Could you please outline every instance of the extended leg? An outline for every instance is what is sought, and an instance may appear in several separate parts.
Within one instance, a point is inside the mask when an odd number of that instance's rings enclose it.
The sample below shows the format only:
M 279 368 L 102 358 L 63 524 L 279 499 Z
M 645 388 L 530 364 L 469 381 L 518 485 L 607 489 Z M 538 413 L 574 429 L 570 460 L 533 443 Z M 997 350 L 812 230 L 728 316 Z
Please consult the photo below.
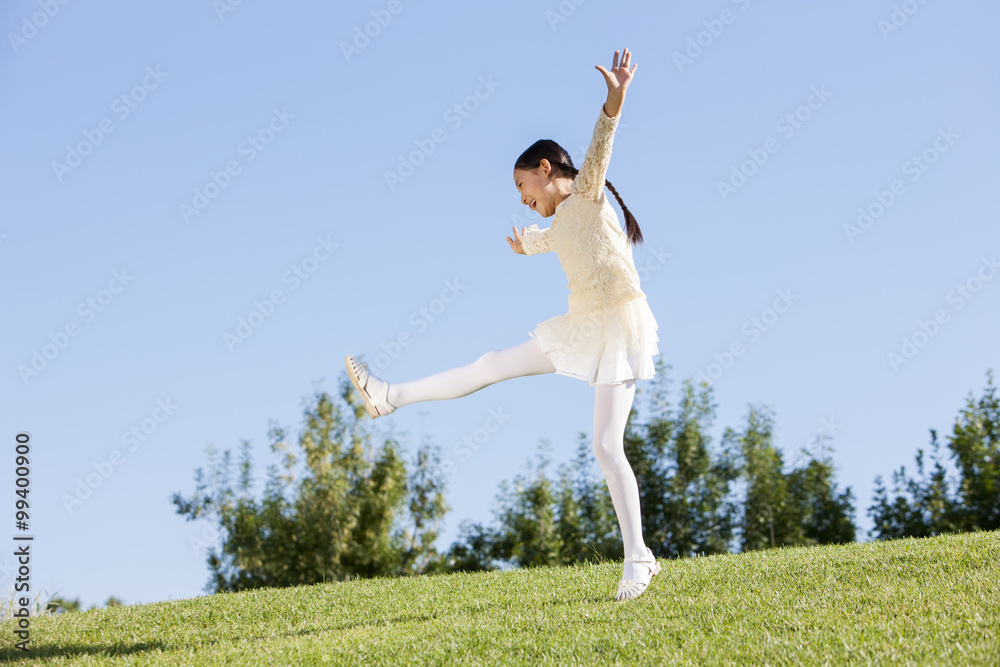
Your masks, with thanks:
M 486 352 L 473 363 L 408 382 L 390 383 L 388 393 L 388 402 L 396 408 L 412 403 L 424 401 L 452 399 L 465 396 L 497 382 L 517 377 L 555 372 L 555 368 L 533 337 L 521 344 L 508 348 Z

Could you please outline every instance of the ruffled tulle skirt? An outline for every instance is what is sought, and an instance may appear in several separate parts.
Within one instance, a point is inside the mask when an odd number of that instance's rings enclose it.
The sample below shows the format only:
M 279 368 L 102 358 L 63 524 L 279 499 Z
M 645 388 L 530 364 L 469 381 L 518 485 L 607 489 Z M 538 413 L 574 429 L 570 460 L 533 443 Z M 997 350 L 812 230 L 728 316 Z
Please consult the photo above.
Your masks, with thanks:
M 529 334 L 538 342 L 542 352 L 548 355 L 556 369 L 556 373 L 585 380 L 591 385 L 613 383 L 631 379 L 650 379 L 654 377 L 653 356 L 659 353 L 657 332 L 658 325 L 644 295 L 602 310 L 579 314 L 570 313 L 554 317 L 540 323 Z

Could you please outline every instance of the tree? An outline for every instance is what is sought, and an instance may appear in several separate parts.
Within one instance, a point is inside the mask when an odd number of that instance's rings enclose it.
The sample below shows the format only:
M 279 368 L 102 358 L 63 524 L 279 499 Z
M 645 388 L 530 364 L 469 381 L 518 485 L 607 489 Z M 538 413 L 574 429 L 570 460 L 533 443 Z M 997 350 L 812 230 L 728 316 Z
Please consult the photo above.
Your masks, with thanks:
M 894 472 L 892 492 L 887 489 L 881 476 L 877 476 L 873 502 L 868 511 L 875 524 L 870 534 L 879 539 L 928 536 L 952 532 L 975 530 L 994 530 L 1000 528 L 1000 399 L 996 396 L 992 369 L 988 369 L 983 395 L 978 402 L 971 392 L 953 427 L 947 447 L 955 465 L 955 475 L 950 475 L 942 456 L 936 430 L 931 429 L 930 453 L 933 466 L 929 474 L 925 469 L 923 449 L 918 449 L 915 458 L 918 477 L 908 476 L 904 465 Z
M 996 397 L 992 368 L 987 373 L 987 384 L 978 403 L 970 391 L 966 405 L 957 418 L 949 439 L 949 446 L 960 475 L 960 481 L 957 494 L 963 508 L 962 525 L 964 530 L 994 530 L 1000 528 L 1000 398 Z
M 294 448 L 287 430 L 272 423 L 268 432 L 271 451 L 280 457 L 280 465 L 270 464 L 261 499 L 255 497 L 250 441 L 242 440 L 238 476 L 234 486 L 232 454 L 227 450 L 220 456 L 212 445 L 207 446 L 208 475 L 199 468 L 195 472 L 196 489 L 191 499 L 175 493 L 176 511 L 189 519 L 208 518 L 216 522 L 223 537 L 221 550 L 212 549 L 208 558 L 211 575 L 208 591 L 235 591 L 253 588 L 290 586 L 363 577 L 412 575 L 435 570 L 438 556 L 433 544 L 437 526 L 447 509 L 436 449 L 422 442 L 416 457 L 414 474 L 409 478 L 397 440 L 386 435 L 378 448 L 372 444 L 373 435 L 365 424 L 363 404 L 355 398 L 351 382 L 341 378 L 339 401 L 319 390 L 305 404 L 303 427 Z
M 666 397 L 668 374 L 660 361 L 649 406 L 649 421 L 626 438 L 626 457 L 639 463 L 634 467 L 639 485 L 645 540 L 656 555 L 673 558 L 727 552 L 733 535 L 736 509 L 729 501 L 731 485 L 737 475 L 737 465 L 727 451 L 715 451 L 708 433 L 715 418 L 715 407 L 710 386 L 705 382 L 696 390 L 690 378 L 683 383 L 681 401 L 673 411 Z
M 78 597 L 72 600 L 58 596 L 53 596 L 47 601 L 46 606 L 48 612 L 53 614 L 58 613 L 76 612 L 81 610 L 81 602 Z
M 942 463 L 937 433 L 931 429 L 931 454 L 933 469 L 929 474 L 925 471 L 924 450 L 918 449 L 915 459 L 919 478 L 907 477 L 905 466 L 901 466 L 893 475 L 893 493 L 895 497 L 891 500 L 881 477 L 877 475 L 874 503 L 868 510 L 875 524 L 871 532 L 880 539 L 908 537 L 925 537 L 962 530 L 961 508 L 952 496 L 946 468 Z
M 621 539 L 613 506 L 604 481 L 592 473 L 594 464 L 591 442 L 581 432 L 575 459 L 558 466 L 558 480 L 551 479 L 546 473 L 550 460 L 551 444 L 548 440 L 540 440 L 538 457 L 527 462 L 527 474 L 518 474 L 512 482 L 504 480 L 495 499 L 492 526 L 462 521 L 459 538 L 449 549 L 446 559 L 450 571 L 474 571 L 496 569 L 500 565 L 526 567 L 544 565 L 559 565 L 585 561 L 610 559 L 621 555 Z
M 794 504 L 801 510 L 800 519 L 803 525 L 804 544 L 837 544 L 855 541 L 857 530 L 855 523 L 854 495 L 849 487 L 839 494 L 834 479 L 834 468 L 832 457 L 828 455 L 820 457 L 812 455 L 804 467 L 795 469 L 789 475 L 790 489 Z
M 504 479 L 498 499 L 499 509 L 496 514 L 500 526 L 495 532 L 494 557 L 525 567 L 532 566 L 560 564 L 562 543 L 556 519 L 557 515 L 556 493 L 551 480 L 545 475 L 545 470 L 550 462 L 551 442 L 542 439 L 536 464 L 532 470 L 530 460 L 528 475 L 517 475 L 512 485 Z
M 804 466 L 785 473 L 782 453 L 772 445 L 774 417 L 769 407 L 750 405 L 742 434 L 727 428 L 724 439 L 734 458 L 742 458 L 740 474 L 746 488 L 742 511 L 741 551 L 775 547 L 780 545 L 791 546 L 847 542 L 855 539 L 853 496 L 850 488 L 838 494 L 832 460 L 828 455 L 819 456 L 805 449 L 801 450 L 810 458 Z
M 575 459 L 559 465 L 560 480 L 557 492 L 557 521 L 561 541 L 560 562 L 565 563 L 593 561 L 599 562 L 617 557 L 622 549 L 620 532 L 613 504 L 604 479 L 594 472 L 595 464 L 592 442 L 585 433 L 579 432 Z

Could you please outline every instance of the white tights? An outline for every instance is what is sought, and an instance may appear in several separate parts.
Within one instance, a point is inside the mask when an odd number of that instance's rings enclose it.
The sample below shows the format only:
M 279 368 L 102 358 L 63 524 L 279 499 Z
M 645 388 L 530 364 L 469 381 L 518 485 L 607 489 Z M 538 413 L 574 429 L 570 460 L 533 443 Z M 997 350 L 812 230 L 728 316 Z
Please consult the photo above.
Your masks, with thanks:
M 635 393 L 635 379 L 617 383 L 595 385 L 593 450 L 607 483 L 622 533 L 625 558 L 647 556 L 642 535 L 639 494 L 636 478 L 624 452 L 624 431 Z M 415 402 L 460 398 L 500 381 L 523 376 L 552 373 L 556 370 L 533 337 L 514 347 L 486 352 L 473 363 L 408 382 L 389 384 L 387 399 L 396 408 Z M 626 579 L 631 576 L 628 571 L 631 563 L 626 563 Z

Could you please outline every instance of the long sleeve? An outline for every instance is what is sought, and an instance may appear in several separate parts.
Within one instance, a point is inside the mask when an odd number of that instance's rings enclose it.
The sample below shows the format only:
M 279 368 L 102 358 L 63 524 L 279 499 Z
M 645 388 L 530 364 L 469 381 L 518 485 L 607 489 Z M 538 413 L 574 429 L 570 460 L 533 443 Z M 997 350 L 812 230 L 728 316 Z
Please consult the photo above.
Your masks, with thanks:
M 550 228 L 539 230 L 538 224 L 532 224 L 526 231 L 522 239 L 522 248 L 526 255 L 531 255 L 545 252 L 554 251 L 554 246 L 553 241 L 549 233 Z
M 571 191 L 595 202 L 600 201 L 604 191 L 606 174 L 610 159 L 614 134 L 621 114 L 611 117 L 607 116 L 602 105 L 599 118 L 596 124 L 591 142 L 584 160 L 574 180 Z

